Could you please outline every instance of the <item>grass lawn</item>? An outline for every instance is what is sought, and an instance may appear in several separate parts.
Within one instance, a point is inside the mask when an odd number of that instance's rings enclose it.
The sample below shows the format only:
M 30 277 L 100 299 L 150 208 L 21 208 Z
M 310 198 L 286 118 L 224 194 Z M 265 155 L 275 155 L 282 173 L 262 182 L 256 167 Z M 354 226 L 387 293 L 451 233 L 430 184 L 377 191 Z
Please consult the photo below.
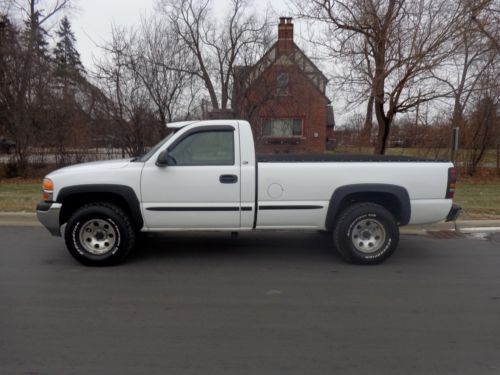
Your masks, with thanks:
M 41 181 L 40 183 L 13 182 L 15 183 L 6 182 L 9 180 L 0 181 L 0 212 L 35 212 L 36 208 L 36 204 L 42 199 Z
M 455 202 L 462 206 L 463 210 L 461 217 L 461 219 L 484 219 L 493 218 L 500 219 L 500 179 L 492 182 L 458 182 L 455 197 Z
M 455 198 L 455 202 L 462 206 L 464 210 L 461 217 L 463 219 L 482 219 L 495 218 L 500 219 L 500 180 L 486 182 L 469 181 L 459 182 Z M 12 183 L 6 180 L 0 181 L 0 211 L 9 212 L 34 212 L 37 204 L 41 199 L 41 184 L 32 182 L 16 182 Z

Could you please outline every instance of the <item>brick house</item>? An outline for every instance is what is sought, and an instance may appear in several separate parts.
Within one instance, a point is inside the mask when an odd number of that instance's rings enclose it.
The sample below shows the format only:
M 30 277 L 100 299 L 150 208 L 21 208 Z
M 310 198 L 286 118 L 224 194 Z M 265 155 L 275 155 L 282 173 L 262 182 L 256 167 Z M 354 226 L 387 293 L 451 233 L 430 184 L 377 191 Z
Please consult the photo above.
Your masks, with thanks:
M 328 79 L 297 46 L 293 40 L 293 19 L 281 17 L 278 27 L 278 40 L 255 65 L 247 67 L 236 67 L 234 75 L 233 110 L 235 117 L 249 120 L 252 126 L 258 154 L 290 153 L 324 153 L 328 139 L 332 137 L 334 124 L 333 111 L 325 92 Z

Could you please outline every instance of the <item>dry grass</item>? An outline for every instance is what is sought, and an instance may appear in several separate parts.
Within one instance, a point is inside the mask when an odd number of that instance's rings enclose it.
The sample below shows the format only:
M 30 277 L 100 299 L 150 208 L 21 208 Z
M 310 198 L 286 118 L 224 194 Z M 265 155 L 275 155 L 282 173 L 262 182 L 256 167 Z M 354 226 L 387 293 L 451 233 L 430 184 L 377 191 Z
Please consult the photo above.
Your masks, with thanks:
M 8 180 L 2 180 L 0 183 L 0 211 L 9 212 L 34 212 L 36 208 L 36 204 L 42 199 L 41 185 L 39 182 L 35 183 L 31 180 L 16 180 L 12 181 Z
M 460 182 L 458 184 L 455 198 L 455 202 L 462 206 L 463 210 L 461 219 L 500 219 L 500 178 L 495 181 L 477 181 L 471 180 Z

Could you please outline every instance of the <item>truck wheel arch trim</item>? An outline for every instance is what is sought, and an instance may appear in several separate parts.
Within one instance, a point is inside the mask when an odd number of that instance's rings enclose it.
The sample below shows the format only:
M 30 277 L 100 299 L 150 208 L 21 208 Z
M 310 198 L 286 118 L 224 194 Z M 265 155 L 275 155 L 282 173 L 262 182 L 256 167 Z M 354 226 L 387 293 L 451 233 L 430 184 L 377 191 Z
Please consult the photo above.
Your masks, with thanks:
M 344 201 L 349 195 L 362 193 L 371 194 L 383 193 L 393 196 L 399 204 L 400 214 L 398 220 L 400 225 L 406 225 L 410 221 L 411 213 L 411 206 L 408 191 L 402 186 L 387 184 L 355 184 L 351 185 L 345 185 L 335 189 L 330 200 L 325 225 L 325 227 L 332 230 L 336 216 L 340 213 L 340 210 Z
M 124 185 L 108 184 L 88 184 L 86 185 L 82 185 L 68 186 L 61 189 L 57 197 L 57 202 L 62 203 L 69 198 L 73 195 L 89 193 L 108 193 L 117 195 L 124 199 L 127 203 L 132 217 L 131 218 L 139 230 L 144 224 L 139 201 L 136 194 L 132 188 Z

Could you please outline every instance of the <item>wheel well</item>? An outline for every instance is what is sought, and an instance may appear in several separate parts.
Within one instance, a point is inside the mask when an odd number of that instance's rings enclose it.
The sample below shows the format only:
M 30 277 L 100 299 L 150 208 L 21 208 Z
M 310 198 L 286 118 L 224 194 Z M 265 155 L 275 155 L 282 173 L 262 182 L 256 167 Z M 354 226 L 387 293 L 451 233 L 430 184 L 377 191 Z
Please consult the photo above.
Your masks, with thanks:
M 140 229 L 142 225 L 134 216 L 128 203 L 124 197 L 116 193 L 104 192 L 87 192 L 83 193 L 75 193 L 65 197 L 62 201 L 62 207 L 60 215 L 60 223 L 61 225 L 67 222 L 73 213 L 81 207 L 92 202 L 105 202 L 113 204 L 121 208 L 132 220 L 136 229 Z
M 327 223 L 327 228 L 331 230 L 338 217 L 346 208 L 355 203 L 372 203 L 379 204 L 390 212 L 395 218 L 398 223 L 405 225 L 409 218 L 405 213 L 400 199 L 394 194 L 386 192 L 355 192 L 347 195 L 333 208 L 334 212 L 329 212 L 329 217 Z

